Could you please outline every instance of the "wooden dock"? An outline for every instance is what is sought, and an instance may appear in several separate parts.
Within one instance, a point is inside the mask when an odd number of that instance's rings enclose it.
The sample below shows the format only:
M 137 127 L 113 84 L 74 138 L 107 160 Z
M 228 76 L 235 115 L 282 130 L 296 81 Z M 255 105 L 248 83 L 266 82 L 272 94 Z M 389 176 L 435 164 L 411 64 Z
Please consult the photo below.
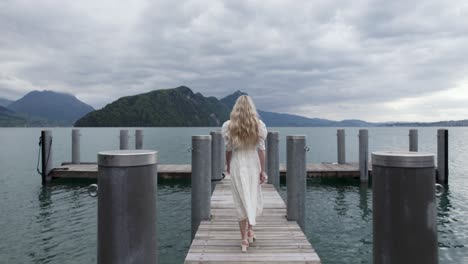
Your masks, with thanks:
M 307 164 L 307 177 L 311 178 L 316 177 L 320 177 L 353 178 L 359 178 L 359 168 L 357 163 L 335 164 L 337 163 L 323 163 L 319 164 Z M 63 163 L 61 167 L 54 168 L 51 172 L 52 178 L 81 179 L 96 179 L 98 174 L 97 163 L 72 164 L 68 163 Z M 191 175 L 191 164 L 158 164 L 158 177 L 165 179 L 190 179 Z M 284 177 L 286 173 L 286 164 L 280 164 L 280 175 Z
M 313 263 L 321 263 L 319 257 L 297 223 L 286 219 L 286 205 L 272 184 L 263 184 L 264 208 L 263 214 L 257 218 L 257 224 L 254 228 L 257 239 L 248 249 L 248 253 L 241 253 L 240 242 L 241 244 L 240 234 L 230 186 L 230 179 L 226 178 L 216 185 L 216 188 L 211 198 L 211 221 L 202 221 L 195 236 L 185 260 L 185 264 L 202 263 Z

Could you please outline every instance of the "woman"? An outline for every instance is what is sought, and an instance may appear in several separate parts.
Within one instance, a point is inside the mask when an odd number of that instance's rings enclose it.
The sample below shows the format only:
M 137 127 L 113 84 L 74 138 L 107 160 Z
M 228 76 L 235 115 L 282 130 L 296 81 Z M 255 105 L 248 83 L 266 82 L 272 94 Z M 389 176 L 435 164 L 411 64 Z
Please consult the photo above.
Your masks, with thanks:
M 263 207 L 263 199 L 260 186 L 265 180 L 267 176 L 264 170 L 265 150 L 265 140 L 267 133 L 266 126 L 259 118 L 252 99 L 248 96 L 242 95 L 237 100 L 230 115 L 230 119 L 223 124 L 222 131 L 226 146 L 226 155 L 227 171 L 231 176 L 231 188 L 238 218 L 242 242 L 241 247 L 242 252 L 246 252 L 249 244 L 254 242 L 255 236 L 254 237 L 253 227 L 256 223 L 256 216 L 261 214 Z

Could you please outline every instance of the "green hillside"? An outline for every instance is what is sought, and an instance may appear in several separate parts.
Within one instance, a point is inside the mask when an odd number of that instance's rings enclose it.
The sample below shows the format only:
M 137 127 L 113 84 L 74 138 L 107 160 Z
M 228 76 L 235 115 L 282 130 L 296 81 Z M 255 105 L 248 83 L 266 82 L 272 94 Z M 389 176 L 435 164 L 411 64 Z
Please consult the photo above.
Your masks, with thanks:
M 215 97 L 205 97 L 199 93 L 194 93 L 188 87 L 183 86 L 172 89 L 156 90 L 148 93 L 131 96 L 123 97 L 106 106 L 102 109 L 94 111 L 86 115 L 74 124 L 78 127 L 120 127 L 124 126 L 135 127 L 186 127 L 209 126 L 220 126 L 229 116 L 229 109 Z

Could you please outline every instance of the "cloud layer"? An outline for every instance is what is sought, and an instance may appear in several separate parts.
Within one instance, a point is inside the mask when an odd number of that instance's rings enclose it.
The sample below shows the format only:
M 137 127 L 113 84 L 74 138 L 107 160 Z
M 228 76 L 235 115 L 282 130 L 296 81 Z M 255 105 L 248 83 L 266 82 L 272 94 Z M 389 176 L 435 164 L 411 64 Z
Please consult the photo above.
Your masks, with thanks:
M 339 1 L 250 1 L 153 1 L 137 0 L 126 4 L 113 1 L 53 1 L 49 0 L 19 1 L 3 0 L 0 4 L 0 97 L 15 99 L 34 89 L 45 89 L 69 92 L 96 107 L 100 107 L 119 97 L 164 88 L 186 85 L 203 94 L 222 97 L 239 89 L 252 95 L 259 109 L 332 119 L 360 118 L 370 121 L 425 121 L 468 118 L 468 3 L 464 1 Z

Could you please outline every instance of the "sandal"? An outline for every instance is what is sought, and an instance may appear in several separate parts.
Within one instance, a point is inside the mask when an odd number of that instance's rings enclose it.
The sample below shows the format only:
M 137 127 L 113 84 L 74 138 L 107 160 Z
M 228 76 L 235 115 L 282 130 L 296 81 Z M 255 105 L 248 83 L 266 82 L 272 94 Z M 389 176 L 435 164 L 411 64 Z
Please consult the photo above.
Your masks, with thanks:
M 246 253 L 247 251 L 248 246 L 249 248 L 249 243 L 247 239 L 246 239 L 242 241 L 241 246 L 241 251 L 242 253 Z
M 248 230 L 247 234 L 248 240 L 249 243 L 253 243 L 256 239 L 256 237 L 253 231 L 254 230 Z

